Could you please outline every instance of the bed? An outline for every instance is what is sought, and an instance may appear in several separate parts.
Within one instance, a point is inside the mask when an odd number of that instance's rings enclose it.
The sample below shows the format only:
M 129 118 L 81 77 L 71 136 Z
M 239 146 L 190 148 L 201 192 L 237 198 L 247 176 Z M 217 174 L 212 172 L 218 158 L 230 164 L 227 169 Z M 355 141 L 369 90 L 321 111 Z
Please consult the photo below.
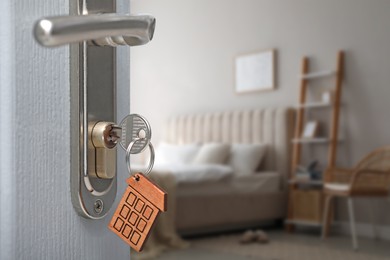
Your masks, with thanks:
M 194 181 L 181 180 L 181 176 L 193 176 L 193 172 L 180 175 L 177 175 L 176 202 L 175 224 L 179 233 L 187 235 L 231 229 L 253 227 L 265 222 L 283 219 L 286 215 L 287 195 L 287 178 L 290 161 L 290 144 L 293 132 L 294 118 L 294 110 L 287 108 L 265 108 L 251 110 L 201 114 L 175 117 L 168 120 L 164 134 L 163 143 L 183 147 L 191 145 L 213 144 L 227 144 L 233 147 L 240 144 L 260 144 L 266 146 L 266 151 L 260 163 L 252 174 L 236 174 L 232 168 L 232 174 L 222 175 L 216 179 L 198 178 Z M 172 172 L 181 173 L 186 166 L 182 165 Z M 208 171 L 201 176 L 213 176 L 213 169 Z M 161 168 L 161 164 L 156 162 L 156 172 Z M 172 152 L 165 151 L 171 158 Z M 157 148 L 157 159 L 160 152 Z

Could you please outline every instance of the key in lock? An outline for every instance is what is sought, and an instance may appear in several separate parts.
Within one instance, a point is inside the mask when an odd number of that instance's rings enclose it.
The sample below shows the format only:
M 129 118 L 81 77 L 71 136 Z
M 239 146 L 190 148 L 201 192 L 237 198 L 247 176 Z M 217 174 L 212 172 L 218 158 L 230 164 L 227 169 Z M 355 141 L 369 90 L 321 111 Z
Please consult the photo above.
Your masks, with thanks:
M 122 120 L 119 126 L 112 122 L 98 122 L 91 126 L 89 130 L 90 135 L 89 138 L 89 152 L 88 161 L 89 167 L 88 171 L 90 176 L 105 179 L 111 179 L 115 177 L 116 169 L 116 146 L 119 140 L 122 148 L 125 150 L 134 139 L 141 139 L 135 143 L 131 149 L 131 154 L 141 153 L 149 144 L 151 137 L 151 129 L 147 120 L 143 117 L 137 114 L 130 114 Z
M 121 122 L 119 126 L 120 126 L 122 130 L 122 134 L 120 143 L 123 149 L 126 151 L 130 143 L 134 140 L 138 138 L 143 139 L 136 142 L 131 149 L 131 154 L 137 154 L 142 152 L 148 145 L 151 139 L 151 128 L 149 122 L 142 116 L 138 114 L 130 114 L 124 118 Z

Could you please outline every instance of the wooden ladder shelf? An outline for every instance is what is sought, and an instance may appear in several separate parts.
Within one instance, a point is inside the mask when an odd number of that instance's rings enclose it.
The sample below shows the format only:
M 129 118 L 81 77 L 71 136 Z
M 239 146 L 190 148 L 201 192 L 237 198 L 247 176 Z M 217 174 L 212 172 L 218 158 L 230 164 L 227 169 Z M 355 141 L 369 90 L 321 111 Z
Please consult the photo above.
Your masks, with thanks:
M 295 137 L 292 141 L 293 145 L 292 154 L 292 161 L 289 185 L 288 219 L 286 222 L 288 231 L 292 231 L 295 225 L 303 224 L 312 225 L 314 224 L 320 226 L 321 224 L 321 220 L 299 219 L 294 214 L 299 205 L 293 205 L 297 203 L 297 198 L 294 199 L 294 192 L 299 190 L 299 181 L 295 181 L 295 173 L 297 168 L 300 163 L 301 159 L 302 146 L 309 143 L 313 144 L 317 143 L 328 144 L 328 159 L 327 168 L 334 168 L 336 162 L 337 146 L 339 139 L 338 131 L 339 127 L 340 101 L 341 103 L 342 86 L 344 70 L 344 51 L 338 51 L 336 70 L 330 70 L 319 72 L 309 72 L 309 60 L 306 56 L 302 60 L 302 65 L 301 69 L 302 73 L 300 77 L 300 90 L 299 103 L 297 111 L 297 117 L 295 133 Z M 329 138 L 315 138 L 307 140 L 301 138 L 304 130 L 306 110 L 315 107 L 325 107 L 325 105 L 320 103 L 315 104 L 307 102 L 308 81 L 331 76 L 335 76 L 335 82 L 334 97 L 333 97 L 331 125 Z M 322 210 L 322 206 L 316 206 L 314 210 Z M 322 216 L 322 212 L 317 212 L 316 216 Z M 316 187 L 318 191 L 318 182 L 322 181 L 316 181 L 317 183 Z M 302 205 L 303 207 L 310 207 L 310 205 Z M 318 194 L 322 195 L 321 189 Z M 319 187 L 322 188 L 322 184 Z M 306 210 L 311 210 L 307 208 Z

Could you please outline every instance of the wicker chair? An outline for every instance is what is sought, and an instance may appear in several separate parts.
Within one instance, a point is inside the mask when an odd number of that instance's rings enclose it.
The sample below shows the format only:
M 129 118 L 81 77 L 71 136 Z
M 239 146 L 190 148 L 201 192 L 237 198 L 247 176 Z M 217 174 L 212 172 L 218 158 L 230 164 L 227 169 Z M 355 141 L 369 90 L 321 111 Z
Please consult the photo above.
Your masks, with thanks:
M 325 238 L 328 236 L 332 215 L 332 209 L 331 204 L 334 197 L 343 197 L 347 198 L 353 249 L 358 250 L 358 244 L 356 234 L 355 221 L 353 207 L 353 197 L 386 197 L 389 195 L 390 181 L 390 146 L 386 146 L 373 151 L 359 162 L 357 166 L 353 169 L 328 169 L 326 173 L 324 189 L 325 201 L 325 207 L 323 219 L 323 224 L 322 237 Z M 376 236 L 376 230 L 373 223 L 374 233 Z

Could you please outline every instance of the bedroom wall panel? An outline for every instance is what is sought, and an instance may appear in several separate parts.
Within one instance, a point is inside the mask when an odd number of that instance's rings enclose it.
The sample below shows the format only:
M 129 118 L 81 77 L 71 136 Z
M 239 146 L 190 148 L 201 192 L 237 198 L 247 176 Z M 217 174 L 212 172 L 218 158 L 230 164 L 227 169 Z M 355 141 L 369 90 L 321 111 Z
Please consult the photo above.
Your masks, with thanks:
M 275 158 L 274 153 L 275 155 L 274 140 L 275 140 L 274 135 L 276 134 L 275 129 L 275 109 L 268 109 L 264 111 L 264 115 L 262 123 L 263 133 L 263 143 L 268 144 L 269 144 L 268 148 L 266 155 L 264 159 L 264 164 L 267 169 L 272 169 L 272 170 L 276 169 L 275 164 L 276 166 Z
M 210 113 L 209 113 L 205 115 L 203 123 L 202 132 L 203 140 L 206 142 L 211 142 L 212 138 L 212 116 L 214 116 Z
M 203 117 L 199 115 L 198 114 L 195 118 L 194 125 L 194 139 L 193 137 L 194 142 L 199 142 L 206 139 L 205 133 L 203 130 L 204 117 Z
M 252 138 L 252 126 L 253 118 L 252 120 L 253 111 L 243 111 L 242 114 L 242 121 L 241 138 L 241 142 L 244 143 L 251 143 L 255 141 Z
M 242 143 L 241 134 L 243 126 L 243 125 L 241 121 L 241 117 L 242 111 L 235 111 L 232 113 L 232 117 L 230 122 L 230 126 L 232 137 L 229 143 Z
M 263 164 L 264 169 L 269 170 L 279 170 L 282 174 L 287 175 L 290 163 L 289 158 L 289 145 L 293 130 L 293 127 L 291 123 L 293 114 L 289 108 L 266 108 L 264 109 L 238 111 L 229 111 L 220 113 L 188 115 L 181 115 L 168 120 L 166 130 L 167 134 L 174 131 L 175 135 L 168 134 L 163 141 L 174 143 L 185 144 L 199 142 L 203 143 L 208 142 L 237 143 L 261 143 L 270 144 L 265 158 Z
M 190 123 L 186 125 L 191 129 L 187 129 L 188 133 L 190 133 L 187 138 L 187 143 L 190 143 L 198 141 L 197 139 L 198 135 L 197 127 L 198 127 L 197 115 L 193 115 L 195 116 L 190 117 L 191 119 Z
M 222 125 L 221 130 L 222 142 L 225 143 L 230 143 L 232 137 L 231 136 L 231 119 L 232 115 L 231 112 L 224 112 L 222 115 Z
M 183 133 L 184 138 L 183 139 L 183 143 L 186 144 L 190 142 L 192 138 L 193 128 L 193 122 L 192 124 L 193 117 L 184 117 L 184 126 L 185 124 L 184 131 L 184 135 Z
M 212 134 L 212 139 L 209 141 L 222 142 L 222 114 L 220 113 L 214 113 L 212 117 L 212 131 L 211 136 Z
M 190 143 L 192 139 L 193 141 L 195 136 L 194 132 L 195 132 L 194 128 L 195 124 L 195 116 L 193 115 L 194 116 L 185 117 L 185 124 L 184 143 Z
M 264 139 L 263 136 L 262 122 L 263 118 L 263 111 L 258 109 L 253 111 L 253 118 L 252 131 L 251 140 L 256 143 L 262 143 Z
M 177 128 L 176 139 L 173 140 L 179 144 L 184 144 L 185 142 L 185 120 L 184 116 L 180 116 L 178 119 L 178 123 L 176 127 Z
M 167 136 L 166 141 L 170 143 L 174 143 L 177 139 L 176 137 L 178 131 L 177 127 L 179 126 L 176 123 L 174 118 L 173 118 L 168 121 L 168 125 L 165 128 L 165 135 Z
M 284 118 L 284 120 L 275 120 L 275 136 L 279 136 L 274 140 L 274 147 L 276 148 L 273 155 L 277 158 L 282 158 L 281 160 L 285 161 L 290 162 L 289 157 L 291 153 L 291 145 L 286 148 L 290 150 L 287 153 L 282 151 L 286 142 L 290 142 L 293 136 L 293 131 L 289 132 L 284 131 L 281 129 L 287 128 L 294 129 L 295 125 L 294 124 L 294 120 L 295 114 L 292 110 L 287 110 L 277 109 L 276 112 L 276 118 Z M 287 172 L 289 175 L 290 167 L 290 163 L 285 164 L 276 164 L 275 166 L 278 171 L 283 172 Z M 281 182 L 281 186 L 284 187 L 286 186 L 286 182 Z

